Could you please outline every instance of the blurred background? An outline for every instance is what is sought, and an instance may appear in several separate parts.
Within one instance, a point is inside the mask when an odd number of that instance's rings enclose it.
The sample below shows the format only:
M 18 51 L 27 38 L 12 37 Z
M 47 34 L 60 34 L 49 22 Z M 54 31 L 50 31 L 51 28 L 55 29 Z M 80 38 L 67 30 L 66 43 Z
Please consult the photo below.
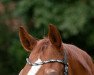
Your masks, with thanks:
M 18 31 L 19 29 L 20 28 L 18 27 L 23 25 L 28 31 L 31 34 L 35 37 L 39 39 L 42 39 L 42 37 L 47 35 L 48 31 L 48 26 L 49 24 L 53 24 L 56 25 L 59 30 L 62 37 L 63 42 L 73 44 L 79 47 L 85 51 L 94 59 L 94 0 L 0 0 L 0 75 L 18 75 L 19 71 L 22 69 L 26 62 L 25 60 L 28 55 L 28 53 L 23 49 L 19 40 Z

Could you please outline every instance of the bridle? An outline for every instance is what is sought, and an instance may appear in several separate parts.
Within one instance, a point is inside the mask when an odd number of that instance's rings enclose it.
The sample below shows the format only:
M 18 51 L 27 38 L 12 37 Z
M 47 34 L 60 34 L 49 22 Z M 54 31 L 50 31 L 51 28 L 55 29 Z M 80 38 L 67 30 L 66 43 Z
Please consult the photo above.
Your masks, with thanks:
M 62 60 L 56 60 L 52 59 L 45 61 L 40 62 L 38 63 L 34 63 L 30 62 L 29 58 L 26 58 L 27 63 L 32 66 L 43 65 L 48 63 L 52 63 L 56 62 L 60 63 L 64 65 L 64 75 L 68 75 L 68 64 L 66 52 L 64 52 L 64 59 Z
M 54 63 L 55 62 L 60 63 L 64 65 L 64 75 L 68 75 L 68 62 L 66 52 L 64 50 L 64 59 L 62 60 L 56 60 L 52 59 L 45 61 L 40 62 L 38 63 L 34 63 L 30 62 L 29 58 L 26 58 L 27 64 L 31 65 L 32 66 L 42 65 L 50 63 Z

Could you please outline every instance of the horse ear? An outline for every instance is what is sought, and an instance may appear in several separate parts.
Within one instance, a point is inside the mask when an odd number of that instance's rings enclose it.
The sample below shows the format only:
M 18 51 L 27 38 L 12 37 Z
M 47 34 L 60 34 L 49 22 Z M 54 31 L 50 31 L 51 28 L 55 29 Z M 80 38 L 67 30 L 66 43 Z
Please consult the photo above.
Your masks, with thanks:
M 49 31 L 48 36 L 52 44 L 57 48 L 61 48 L 62 40 L 59 32 L 55 26 L 53 25 L 49 25 Z
M 24 28 L 24 27 L 21 26 L 19 29 L 19 36 L 21 43 L 25 50 L 30 52 L 36 44 L 37 42 L 37 40 L 30 35 L 28 33 Z

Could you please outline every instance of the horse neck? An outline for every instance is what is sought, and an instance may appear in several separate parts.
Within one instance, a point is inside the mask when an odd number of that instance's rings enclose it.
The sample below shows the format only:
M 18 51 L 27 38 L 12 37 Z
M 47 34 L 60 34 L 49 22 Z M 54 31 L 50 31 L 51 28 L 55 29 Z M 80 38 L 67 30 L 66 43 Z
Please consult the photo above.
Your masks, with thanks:
M 74 74 L 78 75 L 80 75 L 78 74 L 77 73 L 80 73 L 80 74 L 81 75 L 81 74 L 82 71 L 82 75 L 84 74 L 87 75 L 92 75 L 91 71 L 92 69 L 91 70 L 92 64 L 92 62 L 90 56 L 88 54 L 77 47 L 73 45 L 66 44 L 62 44 L 64 45 L 64 49 L 65 49 L 67 54 L 69 66 L 69 69 L 72 74 L 72 75 L 76 75 Z M 80 70 L 82 69 L 83 71 Z M 92 70 L 92 72 L 93 72 L 93 71 Z M 76 73 L 75 73 L 75 72 L 76 72 Z

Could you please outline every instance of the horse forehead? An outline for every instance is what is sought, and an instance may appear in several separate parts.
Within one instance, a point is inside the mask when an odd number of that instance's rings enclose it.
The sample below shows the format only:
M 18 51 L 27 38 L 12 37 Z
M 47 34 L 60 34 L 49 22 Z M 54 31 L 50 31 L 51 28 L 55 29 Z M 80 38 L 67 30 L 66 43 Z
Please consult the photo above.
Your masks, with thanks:
M 44 48 L 43 49 L 47 48 L 50 44 L 50 41 L 47 39 L 41 39 L 43 40 L 39 40 L 35 48 L 36 49 L 40 48 L 38 49 L 42 48 L 40 49 Z
M 50 43 L 49 39 L 45 38 L 38 41 L 39 46 L 40 45 L 44 45 L 43 44 L 49 45 L 49 41 Z

